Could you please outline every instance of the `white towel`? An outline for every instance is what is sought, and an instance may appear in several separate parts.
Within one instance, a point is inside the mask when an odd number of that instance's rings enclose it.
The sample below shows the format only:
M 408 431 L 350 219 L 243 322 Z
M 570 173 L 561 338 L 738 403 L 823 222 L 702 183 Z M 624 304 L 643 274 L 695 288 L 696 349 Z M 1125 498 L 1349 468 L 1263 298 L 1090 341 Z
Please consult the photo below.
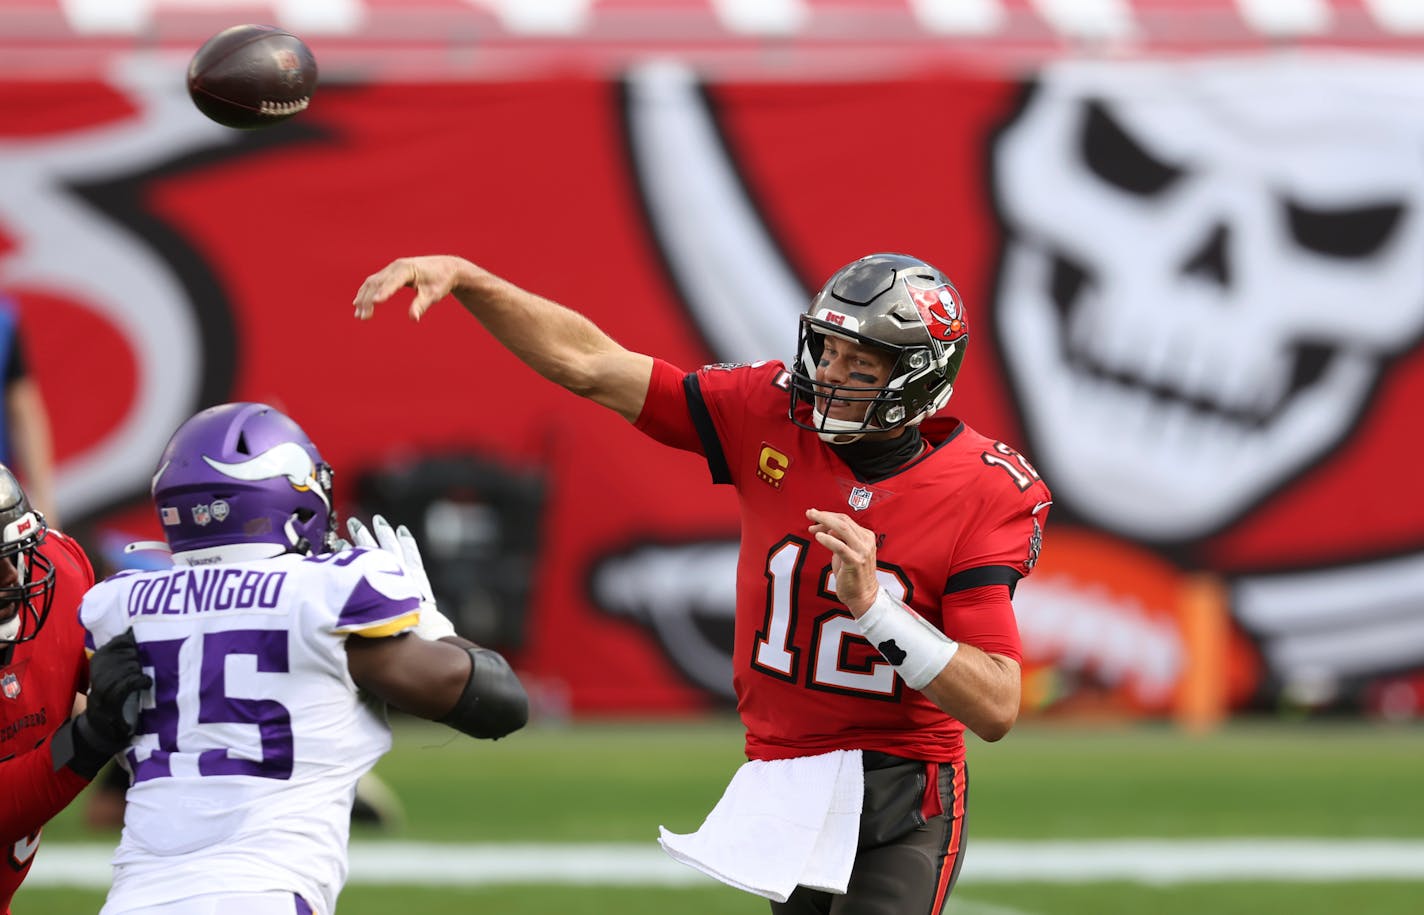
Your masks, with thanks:
M 799 885 L 839 894 L 845 894 L 856 853 L 863 796 L 863 764 L 860 750 L 843 750 L 814 756 L 768 761 L 752 760 L 740 767 L 715 807 L 695 834 L 675 834 L 660 826 L 660 846 L 675 859 L 732 886 L 783 903 Z

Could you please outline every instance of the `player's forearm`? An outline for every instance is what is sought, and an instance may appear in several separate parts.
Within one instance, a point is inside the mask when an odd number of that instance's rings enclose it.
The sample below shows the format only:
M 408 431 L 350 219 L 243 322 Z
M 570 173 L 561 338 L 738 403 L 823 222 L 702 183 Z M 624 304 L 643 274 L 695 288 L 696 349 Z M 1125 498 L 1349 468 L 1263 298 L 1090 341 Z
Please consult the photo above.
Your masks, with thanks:
M 524 726 L 528 717 L 528 698 L 522 685 L 502 655 L 454 635 L 433 642 L 410 634 L 385 638 L 350 638 L 346 644 L 348 670 L 357 685 L 397 708 L 425 719 L 439 721 L 475 737 L 496 739 Z
M 956 718 L 985 740 L 994 741 L 1004 736 L 1017 718 L 1020 691 L 1019 664 L 1004 655 L 989 655 L 973 645 L 957 642 L 884 589 L 876 586 L 867 604 L 866 592 L 842 577 L 837 578 L 837 591 L 864 637 L 892 664 L 901 680 L 911 688 L 920 690 L 948 714 Z M 838 575 L 853 568 L 848 564 L 837 570 Z M 817 532 L 818 539 L 825 543 L 825 534 Z
M 1016 721 L 1020 705 L 1021 682 L 1019 665 L 1007 657 L 987 654 L 971 645 L 961 644 L 949 662 L 923 691 L 938 707 L 961 722 L 979 737 L 987 741 L 996 741 L 1006 735 Z
M 651 370 L 651 358 L 628 351 L 583 315 L 524 289 L 468 262 L 461 265 L 453 295 L 503 346 L 540 375 L 582 397 L 591 399 L 634 419 L 641 408 Z

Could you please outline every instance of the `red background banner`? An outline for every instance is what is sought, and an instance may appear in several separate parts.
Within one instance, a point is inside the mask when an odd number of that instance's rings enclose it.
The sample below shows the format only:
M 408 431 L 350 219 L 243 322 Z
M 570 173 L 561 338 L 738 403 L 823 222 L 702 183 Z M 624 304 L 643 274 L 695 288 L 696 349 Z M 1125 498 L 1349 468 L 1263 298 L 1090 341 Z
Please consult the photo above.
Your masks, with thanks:
M 580 77 L 523 81 L 328 85 L 300 119 L 262 134 L 227 133 L 120 81 L 0 83 L 0 144 L 7 182 L 36 201 L 0 212 L 0 283 L 21 301 L 29 354 L 52 413 L 62 480 L 134 414 L 147 373 L 196 357 L 200 370 L 174 396 L 190 410 L 217 400 L 259 400 L 281 406 L 305 427 L 334 467 L 343 508 L 360 511 L 356 481 L 435 456 L 472 455 L 509 473 L 542 481 L 538 547 L 527 560 L 528 596 L 522 637 L 510 653 L 552 703 L 579 712 L 688 712 L 726 698 L 683 667 L 648 617 L 662 592 L 650 585 L 644 617 L 601 605 L 596 580 L 611 559 L 636 555 L 642 547 L 726 542 L 736 537 L 735 503 L 695 457 L 659 448 L 616 417 L 542 381 L 494 343 L 450 300 L 413 325 L 400 297 L 368 324 L 353 320 L 349 301 L 364 277 L 398 255 L 455 252 L 587 315 L 623 344 L 690 369 L 721 357 L 700 333 L 649 219 L 629 145 L 624 86 L 616 79 Z M 877 249 L 917 252 L 953 276 L 967 304 L 973 341 L 950 408 L 975 427 L 1035 455 L 1001 353 L 1014 344 L 990 318 L 1003 233 L 994 211 L 990 157 L 994 136 L 1017 111 L 1025 85 L 1009 78 L 948 70 L 893 81 L 718 83 L 705 88 L 728 157 L 771 238 L 808 295 L 843 262 Z M 1055 513 L 1038 575 L 1080 595 L 1101 590 L 1116 607 L 1094 638 L 1107 639 L 1138 601 L 1141 617 L 1177 630 L 1176 603 L 1189 574 L 1206 571 L 1230 587 L 1237 576 L 1410 555 L 1424 548 L 1424 512 L 1413 498 L 1417 403 L 1424 402 L 1424 357 L 1415 341 L 1387 366 L 1351 437 L 1220 531 L 1163 547 Z M 1167 663 L 1164 688 L 1144 697 L 1104 658 L 1077 658 L 1069 640 L 1035 640 L 1041 670 L 1073 673 L 1034 694 L 1043 706 L 1091 693 L 1115 707 L 1172 708 L 1183 666 Z M 143 327 L 173 329 L 167 312 L 146 312 L 145 285 L 105 275 L 105 263 L 87 248 L 114 233 L 152 259 L 201 328 L 145 356 Z M 66 525 L 97 542 L 105 531 L 157 536 L 142 500 L 144 478 L 131 471 L 83 496 L 61 493 Z M 72 219 L 85 230 L 71 237 L 69 268 L 140 315 L 129 327 L 77 286 L 47 280 L 45 270 L 17 269 L 39 235 Z M 1226 647 L 1231 703 L 1273 704 L 1286 682 L 1263 672 L 1261 641 L 1237 618 Z M 668 598 L 715 645 L 726 644 L 731 613 L 701 606 L 675 587 Z M 141 443 L 155 458 L 172 425 L 163 415 L 140 414 Z M 123 153 L 126 132 L 149 135 L 167 123 L 179 136 L 142 154 Z M 796 341 L 789 335 L 760 355 L 788 359 Z M 1384 661 L 1361 679 L 1397 678 L 1399 664 Z

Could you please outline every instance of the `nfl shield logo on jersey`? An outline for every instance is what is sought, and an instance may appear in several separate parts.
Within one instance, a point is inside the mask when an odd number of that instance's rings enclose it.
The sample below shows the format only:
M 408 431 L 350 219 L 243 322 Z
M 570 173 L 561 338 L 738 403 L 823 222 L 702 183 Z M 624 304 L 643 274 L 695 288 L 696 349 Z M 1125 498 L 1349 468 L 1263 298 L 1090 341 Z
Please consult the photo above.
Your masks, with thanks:
M 6 698 L 13 699 L 19 696 L 21 692 L 21 687 L 17 677 L 12 671 L 0 678 L 0 686 Z
M 859 511 L 866 509 L 869 505 L 872 499 L 873 494 L 868 488 L 856 486 L 852 488 L 848 498 L 848 503 L 854 510 Z

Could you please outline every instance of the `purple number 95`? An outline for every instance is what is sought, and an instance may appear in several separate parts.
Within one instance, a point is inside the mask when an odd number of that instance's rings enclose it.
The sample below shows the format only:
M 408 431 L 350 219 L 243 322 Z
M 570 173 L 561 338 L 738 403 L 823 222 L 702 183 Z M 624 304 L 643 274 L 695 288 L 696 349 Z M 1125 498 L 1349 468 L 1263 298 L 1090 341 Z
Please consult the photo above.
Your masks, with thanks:
M 227 693 L 225 671 L 227 658 L 232 655 L 252 655 L 256 660 L 256 670 L 265 673 L 286 673 L 289 669 L 288 643 L 286 630 L 230 630 L 203 634 L 200 674 L 198 724 L 234 723 L 257 726 L 263 753 L 260 761 L 233 756 L 228 748 L 209 748 L 198 753 L 198 770 L 201 775 L 244 775 L 280 779 L 290 778 L 293 767 L 293 735 L 289 711 L 277 700 L 230 697 Z M 139 642 L 139 650 L 145 667 L 152 667 L 154 705 L 141 711 L 136 738 L 151 734 L 157 738 L 157 745 L 144 760 L 139 761 L 133 748 L 127 754 L 135 783 L 171 775 L 171 754 L 185 751 L 178 743 L 178 696 L 182 687 L 179 675 L 179 652 L 186 639 Z

